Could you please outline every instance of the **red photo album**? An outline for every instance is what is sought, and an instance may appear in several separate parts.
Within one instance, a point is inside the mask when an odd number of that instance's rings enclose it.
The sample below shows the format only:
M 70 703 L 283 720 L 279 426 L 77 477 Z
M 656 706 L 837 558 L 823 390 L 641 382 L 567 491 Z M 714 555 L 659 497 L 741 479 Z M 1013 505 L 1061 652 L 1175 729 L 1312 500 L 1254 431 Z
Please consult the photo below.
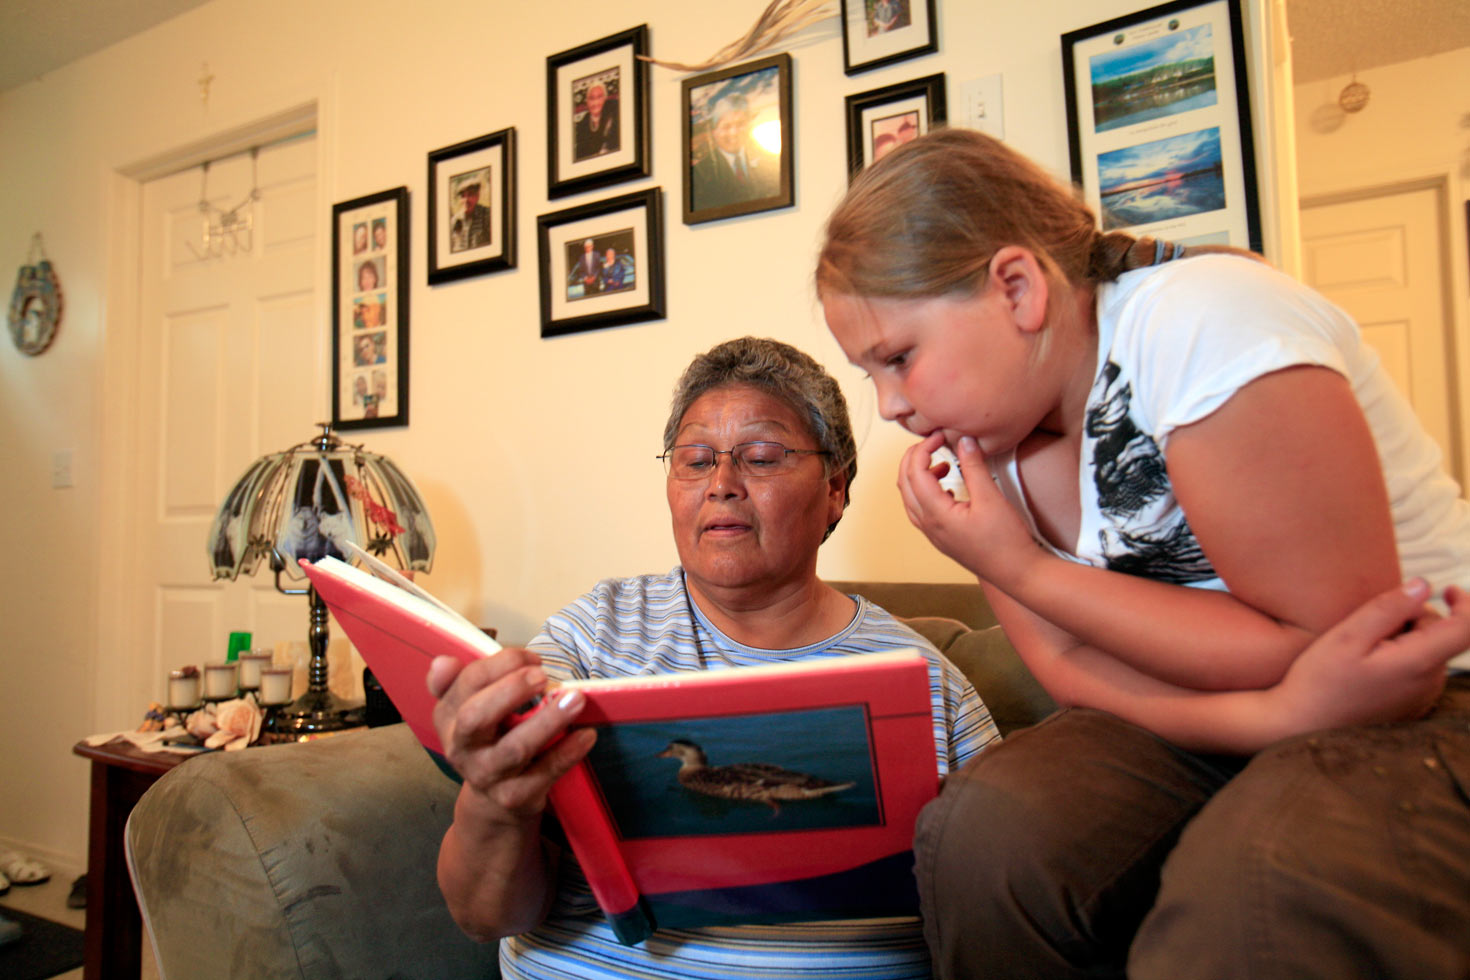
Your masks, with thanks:
M 598 729 L 598 741 L 586 760 L 552 787 L 550 804 L 595 895 L 622 943 L 639 943 L 659 928 L 918 915 L 911 840 L 919 809 L 939 791 L 927 661 L 918 650 L 908 649 L 764 666 L 564 682 L 585 691 L 588 703 L 576 723 Z M 494 654 L 499 644 L 385 565 L 375 575 L 327 557 L 301 566 L 421 743 L 443 761 L 425 678 L 432 658 L 447 654 L 466 660 Z

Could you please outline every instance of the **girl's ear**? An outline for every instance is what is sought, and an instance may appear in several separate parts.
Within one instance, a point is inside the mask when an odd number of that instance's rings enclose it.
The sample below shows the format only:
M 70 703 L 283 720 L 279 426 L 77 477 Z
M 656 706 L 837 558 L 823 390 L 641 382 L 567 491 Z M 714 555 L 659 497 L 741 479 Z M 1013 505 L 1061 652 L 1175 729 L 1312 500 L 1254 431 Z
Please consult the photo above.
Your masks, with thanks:
M 1022 246 L 1004 246 L 994 255 L 990 263 L 988 283 L 994 288 L 1000 290 L 1015 322 L 1024 332 L 1038 332 L 1046 323 L 1049 284 L 1034 253 Z

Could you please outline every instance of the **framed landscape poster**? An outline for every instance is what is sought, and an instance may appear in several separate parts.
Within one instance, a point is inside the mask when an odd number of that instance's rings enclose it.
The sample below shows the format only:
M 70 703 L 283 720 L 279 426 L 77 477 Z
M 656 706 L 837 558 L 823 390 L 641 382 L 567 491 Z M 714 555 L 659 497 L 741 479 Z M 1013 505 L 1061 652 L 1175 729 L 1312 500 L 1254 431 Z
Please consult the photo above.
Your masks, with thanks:
M 1072 174 L 1106 230 L 1123 230 L 1183 244 L 1227 244 L 1260 251 L 1261 232 L 1241 16 L 1239 0 L 1181 0 L 1062 35 Z
M 408 368 L 409 283 L 408 190 L 404 186 L 333 205 L 332 268 L 333 326 L 332 428 L 345 429 L 408 425 Z

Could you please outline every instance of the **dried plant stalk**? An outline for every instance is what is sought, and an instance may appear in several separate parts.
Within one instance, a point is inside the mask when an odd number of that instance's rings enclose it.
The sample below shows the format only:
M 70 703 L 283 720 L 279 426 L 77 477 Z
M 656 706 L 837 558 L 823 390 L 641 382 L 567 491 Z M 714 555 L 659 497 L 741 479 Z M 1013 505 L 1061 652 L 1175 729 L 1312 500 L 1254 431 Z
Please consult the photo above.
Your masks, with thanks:
M 644 55 L 637 57 L 654 65 L 684 72 L 707 71 L 748 58 L 765 50 L 798 31 L 833 14 L 830 0 L 772 0 L 749 31 L 741 38 L 727 45 L 703 63 L 691 64 L 660 60 Z

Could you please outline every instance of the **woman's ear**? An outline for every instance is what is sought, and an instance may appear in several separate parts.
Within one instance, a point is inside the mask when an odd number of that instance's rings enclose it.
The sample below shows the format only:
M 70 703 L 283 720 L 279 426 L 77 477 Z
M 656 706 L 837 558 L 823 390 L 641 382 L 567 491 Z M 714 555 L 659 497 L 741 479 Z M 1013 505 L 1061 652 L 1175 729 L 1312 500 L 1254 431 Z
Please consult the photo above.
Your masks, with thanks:
M 1004 246 L 991 258 L 987 283 L 994 289 L 999 290 L 1016 323 L 1024 332 L 1039 331 L 1046 323 L 1049 283 L 1034 253 L 1030 250 L 1020 246 Z

